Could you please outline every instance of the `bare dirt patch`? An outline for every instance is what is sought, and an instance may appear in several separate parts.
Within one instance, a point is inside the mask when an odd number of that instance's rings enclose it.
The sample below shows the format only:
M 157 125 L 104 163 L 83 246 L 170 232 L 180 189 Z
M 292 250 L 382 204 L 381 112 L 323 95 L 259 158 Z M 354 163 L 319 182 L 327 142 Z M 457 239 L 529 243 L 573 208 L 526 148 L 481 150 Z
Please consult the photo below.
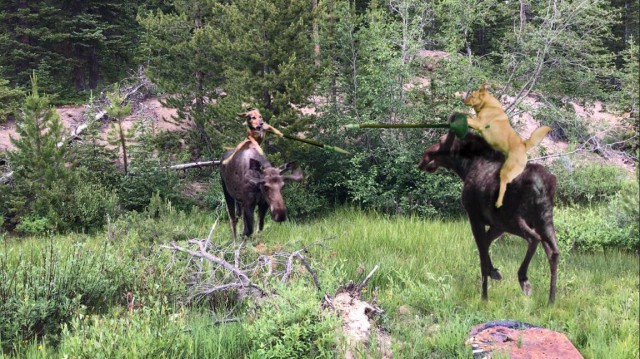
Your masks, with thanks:
M 190 127 L 190 123 L 179 123 L 172 118 L 177 117 L 177 110 L 163 106 L 157 97 L 149 97 L 135 106 L 136 111 L 123 120 L 123 128 L 126 130 L 130 129 L 139 121 L 151 121 L 153 132 L 165 131 L 184 131 Z M 78 106 L 63 106 L 55 108 L 67 133 L 72 133 L 81 125 L 87 122 L 88 107 L 84 105 Z M 0 151 L 9 151 L 16 148 L 10 141 L 11 136 L 16 139 L 20 137 L 16 131 L 16 125 L 15 121 L 11 121 L 0 126 Z M 107 120 L 102 126 L 101 131 L 101 136 L 105 143 L 111 122 Z

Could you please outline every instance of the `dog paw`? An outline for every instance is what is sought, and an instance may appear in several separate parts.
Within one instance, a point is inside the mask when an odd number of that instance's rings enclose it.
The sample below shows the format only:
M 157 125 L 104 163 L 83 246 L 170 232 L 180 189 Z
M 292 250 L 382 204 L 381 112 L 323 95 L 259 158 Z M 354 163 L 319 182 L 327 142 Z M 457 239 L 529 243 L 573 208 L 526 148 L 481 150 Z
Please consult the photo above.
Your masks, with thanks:
M 495 205 L 496 208 L 501 208 L 503 205 L 503 203 L 501 202 L 496 202 Z

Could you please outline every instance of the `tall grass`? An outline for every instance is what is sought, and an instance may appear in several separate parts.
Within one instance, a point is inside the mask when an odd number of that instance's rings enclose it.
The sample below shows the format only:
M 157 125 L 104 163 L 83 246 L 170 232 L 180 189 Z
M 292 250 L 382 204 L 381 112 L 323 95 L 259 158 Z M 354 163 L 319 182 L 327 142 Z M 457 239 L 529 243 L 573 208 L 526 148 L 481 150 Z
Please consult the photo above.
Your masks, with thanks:
M 391 217 L 344 207 L 325 217 L 306 222 L 267 223 L 264 232 L 255 235 L 246 250 L 251 252 L 256 245 L 268 253 L 285 248 L 291 250 L 308 249 L 307 255 L 319 276 L 323 292 L 317 293 L 307 272 L 295 271 L 290 291 L 279 288 L 281 304 L 240 305 L 235 314 L 240 322 L 217 325 L 208 307 L 180 305 L 179 298 L 182 262 L 157 246 L 159 242 L 207 236 L 216 215 L 202 214 L 166 213 L 159 218 L 129 218 L 113 226 L 111 240 L 104 235 L 3 241 L 0 257 L 5 273 L 14 274 L 29 257 L 34 269 L 22 274 L 21 283 L 30 283 L 29 276 L 47 272 L 49 256 L 59 261 L 56 268 L 70 268 L 71 262 L 89 269 L 91 264 L 102 270 L 84 270 L 83 283 L 87 283 L 89 293 L 100 293 L 93 304 L 72 311 L 51 338 L 47 335 L 12 343 L 8 351 L 6 338 L 0 338 L 6 353 L 18 357 L 34 358 L 91 356 L 102 351 L 121 357 L 203 357 L 227 358 L 258 357 L 267 350 L 274 355 L 294 352 L 305 347 L 304 340 L 326 334 L 332 323 L 319 324 L 311 308 L 319 308 L 324 291 L 331 293 L 348 280 L 361 281 L 375 265 L 380 265 L 364 292 L 364 299 L 378 298 L 378 303 L 385 311 L 379 322 L 392 336 L 394 358 L 448 358 L 471 357 L 471 350 L 463 344 L 469 331 L 476 324 L 501 319 L 522 321 L 564 332 L 586 358 L 638 358 L 639 266 L 637 254 L 610 249 L 595 253 L 568 251 L 561 253 L 556 304 L 548 307 L 549 266 L 542 249 L 534 257 L 528 273 L 534 292 L 530 298 L 521 294 L 516 272 L 526 252 L 526 243 L 520 238 L 507 236 L 495 242 L 491 250 L 493 262 L 503 275 L 503 281 L 489 281 L 489 301 L 480 300 L 480 274 L 478 254 L 466 219 L 443 221 L 409 217 Z M 250 338 L 264 338 L 288 328 L 295 341 L 289 349 L 278 342 L 269 348 L 253 343 Z M 299 327 L 284 328 L 274 320 L 283 304 L 299 323 L 310 321 Z M 212 240 L 225 243 L 230 238 L 228 224 L 222 219 Z M 127 310 L 122 290 L 133 290 L 140 306 L 132 312 Z M 315 350 L 332 350 L 340 347 L 323 336 Z M 60 276 L 72 273 L 60 270 Z
M 332 282 L 363 278 L 375 264 L 381 266 L 367 287 L 379 289 L 378 300 L 386 311 L 385 322 L 394 337 L 398 357 L 469 357 L 469 349 L 463 344 L 470 327 L 483 322 L 504 319 L 518 320 L 564 332 L 586 358 L 638 358 L 639 272 L 638 255 L 611 249 L 594 255 L 577 252 L 561 253 L 556 304 L 548 307 L 549 265 L 542 249 L 534 256 L 529 269 L 529 279 L 535 291 L 531 297 L 522 295 L 517 278 L 517 271 L 526 251 L 526 242 L 518 237 L 506 236 L 494 243 L 491 249 L 493 262 L 503 275 L 503 281 L 489 281 L 489 301 L 481 301 L 479 257 L 467 220 L 429 221 L 414 217 L 392 217 L 343 208 L 327 218 L 310 223 L 269 228 L 269 237 L 302 242 L 309 244 L 326 239 L 327 250 L 319 250 L 314 255 L 323 257 L 322 263 Z

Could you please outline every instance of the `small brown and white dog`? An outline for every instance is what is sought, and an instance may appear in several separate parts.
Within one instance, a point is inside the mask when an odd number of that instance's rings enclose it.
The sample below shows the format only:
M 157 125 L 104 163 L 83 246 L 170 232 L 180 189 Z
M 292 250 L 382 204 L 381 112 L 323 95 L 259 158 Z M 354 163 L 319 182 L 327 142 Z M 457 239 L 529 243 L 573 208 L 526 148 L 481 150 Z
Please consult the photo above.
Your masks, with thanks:
M 509 183 L 524 171 L 527 161 L 527 151 L 533 147 L 537 146 L 552 129 L 547 126 L 542 126 L 533 131 L 528 140 L 523 140 L 511 126 L 508 118 L 499 101 L 486 90 L 485 83 L 478 90 L 473 92 L 463 99 L 463 103 L 474 108 L 476 116 L 468 116 L 468 126 L 479 132 L 491 147 L 505 155 L 505 161 L 500 171 L 500 183 L 499 194 L 495 205 L 498 209 L 502 206 L 506 187 Z
M 266 136 L 266 131 L 270 131 L 280 137 L 284 136 L 280 131 L 266 123 L 258 109 L 254 109 L 238 115 L 246 119 L 247 131 L 247 138 L 240 143 L 235 147 L 234 151 L 228 158 L 224 160 L 223 164 L 228 163 L 239 150 L 246 146 L 253 146 L 260 154 L 264 156 L 264 154 L 260 146 Z

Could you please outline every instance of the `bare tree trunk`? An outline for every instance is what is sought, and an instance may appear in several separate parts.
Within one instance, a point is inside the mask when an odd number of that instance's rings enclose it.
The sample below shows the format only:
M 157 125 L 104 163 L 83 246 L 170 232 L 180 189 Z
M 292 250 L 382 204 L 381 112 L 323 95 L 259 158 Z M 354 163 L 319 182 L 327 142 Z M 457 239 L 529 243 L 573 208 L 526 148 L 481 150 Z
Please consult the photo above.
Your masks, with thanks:
M 320 65 L 320 44 L 318 18 L 318 0 L 312 0 L 312 10 L 313 22 L 312 29 L 314 45 L 314 49 L 315 59 L 314 63 L 318 68 Z
M 122 125 L 122 120 L 118 118 L 119 135 L 122 149 L 123 153 L 123 158 L 124 172 L 126 176 L 128 173 L 128 167 L 127 152 L 126 141 L 123 128 Z

